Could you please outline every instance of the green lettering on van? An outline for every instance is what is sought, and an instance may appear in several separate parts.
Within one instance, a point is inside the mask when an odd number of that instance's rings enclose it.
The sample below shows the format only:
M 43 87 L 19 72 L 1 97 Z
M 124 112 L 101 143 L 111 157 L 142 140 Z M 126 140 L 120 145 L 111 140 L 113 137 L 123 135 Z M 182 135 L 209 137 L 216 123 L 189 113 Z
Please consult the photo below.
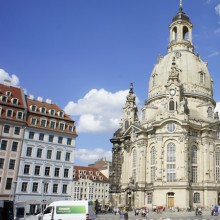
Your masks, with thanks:
M 56 214 L 86 214 L 86 207 L 84 206 L 57 206 L 56 209 Z

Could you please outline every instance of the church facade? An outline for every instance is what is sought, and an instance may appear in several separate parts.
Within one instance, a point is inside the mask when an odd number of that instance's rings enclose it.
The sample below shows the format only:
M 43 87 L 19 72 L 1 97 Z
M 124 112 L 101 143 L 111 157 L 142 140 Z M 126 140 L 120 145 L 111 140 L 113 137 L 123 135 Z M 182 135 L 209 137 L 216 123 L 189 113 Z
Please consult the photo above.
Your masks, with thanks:
M 202 60 L 199 55 L 194 53 L 194 47 L 192 41 L 192 32 L 193 26 L 189 17 L 184 13 L 180 2 L 179 11 L 173 18 L 169 27 L 170 33 L 170 41 L 168 47 L 168 52 L 164 57 L 159 56 L 156 64 L 153 69 L 149 82 L 148 97 L 141 109 L 141 117 L 138 117 L 138 111 L 132 84 L 123 109 L 122 122 L 110 141 L 113 145 L 112 152 L 112 171 L 110 177 L 111 184 L 110 193 L 111 205 L 118 207 L 127 207 L 131 208 L 142 207 L 164 206 L 168 208 L 172 207 L 182 209 L 187 209 L 199 206 L 208 208 L 215 204 L 220 204 L 220 123 L 218 113 L 214 112 L 216 103 L 213 97 L 213 81 L 209 73 L 207 63 Z

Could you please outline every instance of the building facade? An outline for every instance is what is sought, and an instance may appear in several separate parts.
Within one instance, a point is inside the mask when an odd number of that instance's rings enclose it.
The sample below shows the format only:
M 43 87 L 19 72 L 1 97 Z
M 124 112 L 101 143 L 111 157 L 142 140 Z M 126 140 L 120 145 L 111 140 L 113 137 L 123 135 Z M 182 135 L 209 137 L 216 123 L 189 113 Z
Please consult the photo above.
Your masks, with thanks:
M 24 139 L 20 159 L 20 163 L 18 175 L 16 183 L 16 197 L 15 202 L 19 207 L 19 203 L 25 202 L 26 206 L 26 212 L 30 213 L 34 213 L 40 209 L 41 209 L 41 205 L 46 205 L 57 200 L 67 200 L 71 198 L 71 194 L 73 175 L 74 154 L 75 148 L 75 140 L 77 136 L 75 129 L 74 121 L 59 107 L 48 99 L 44 103 L 41 97 L 38 97 L 35 101 L 32 95 L 26 98 L 27 108 L 27 125 L 24 134 Z
M 109 206 L 109 179 L 104 175 L 103 175 L 101 171 L 94 167 L 78 166 L 74 166 L 73 185 L 72 194 L 72 198 L 75 200 L 81 200 L 98 201 L 101 206 L 104 207 Z
M 199 55 L 194 53 L 194 46 L 192 40 L 192 32 L 193 26 L 189 17 L 184 12 L 180 3 L 179 11 L 173 18 L 169 27 L 170 33 L 170 41 L 168 47 L 168 52 L 164 57 L 159 56 L 156 64 L 149 79 L 149 86 L 148 97 L 141 110 L 141 118 L 138 118 L 138 111 L 132 84 L 123 110 L 124 112 L 120 128 L 115 132 L 111 141 L 113 145 L 112 170 L 110 177 L 111 186 L 110 190 L 111 202 L 114 206 L 127 206 L 130 208 L 146 206 L 150 208 L 154 205 L 162 205 L 166 207 L 177 207 L 181 209 L 187 209 L 198 206 L 209 208 L 215 204 L 220 204 L 219 198 L 220 164 L 220 123 L 218 113 L 214 113 L 216 103 L 213 97 L 213 81 L 209 73 L 207 63 L 202 60 Z

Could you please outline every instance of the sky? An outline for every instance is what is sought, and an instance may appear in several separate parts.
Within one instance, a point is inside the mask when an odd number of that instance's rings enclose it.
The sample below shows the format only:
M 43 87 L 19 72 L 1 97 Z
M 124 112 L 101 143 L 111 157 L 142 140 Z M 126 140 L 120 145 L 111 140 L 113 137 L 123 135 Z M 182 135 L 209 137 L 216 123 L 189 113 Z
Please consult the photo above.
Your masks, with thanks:
M 85 166 L 101 158 L 111 159 L 112 146 L 109 140 L 113 135 L 114 131 L 118 128 L 130 83 L 134 83 L 134 91 L 136 95 L 139 108 L 142 106 L 148 95 L 148 83 L 151 73 L 159 55 L 166 55 L 169 42 L 169 25 L 179 9 L 179 0 L 18 0 L 0 0 L 0 83 L 9 78 L 13 85 L 23 87 L 26 94 L 32 94 L 36 99 L 39 95 L 44 101 L 48 98 L 66 111 L 76 123 L 78 136 L 76 143 L 76 151 L 75 164 Z M 199 53 L 203 61 L 208 62 L 208 67 L 214 82 L 214 98 L 220 113 L 220 0 L 183 0 L 183 11 L 189 16 L 193 26 L 193 43 L 195 47 L 195 53 Z

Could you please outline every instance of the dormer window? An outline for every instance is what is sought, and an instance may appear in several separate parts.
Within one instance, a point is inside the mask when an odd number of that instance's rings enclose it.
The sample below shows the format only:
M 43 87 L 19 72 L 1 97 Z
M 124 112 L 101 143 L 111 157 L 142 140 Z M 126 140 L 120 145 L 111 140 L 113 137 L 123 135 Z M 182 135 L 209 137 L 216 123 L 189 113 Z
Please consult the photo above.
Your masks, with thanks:
M 73 126 L 69 125 L 68 127 L 68 131 L 71 132 L 73 131 Z
M 6 96 L 11 96 L 11 92 L 10 91 L 6 91 L 5 95 L 6 93 Z
M 47 125 L 47 120 L 45 119 L 41 119 L 40 126 L 42 127 L 46 127 Z
M 12 118 L 13 114 L 13 110 L 9 109 L 8 109 L 6 113 L 6 117 L 8 118 Z
M 1 98 L 2 102 L 7 102 L 7 96 L 2 96 Z
M 37 123 L 37 118 L 31 118 L 31 125 L 36 125 Z
M 101 182 L 103 179 L 103 177 L 101 175 L 100 178 Z
M 88 172 L 91 174 L 89 175 L 93 175 L 93 171 Z
M 50 109 L 50 111 L 49 109 L 50 115 L 55 115 L 55 110 L 54 109 Z
M 46 112 L 46 108 L 44 107 L 41 108 L 41 113 L 45 114 Z
M 83 171 L 79 170 L 79 174 L 82 174 L 82 172 Z
M 93 180 L 96 180 L 96 176 L 93 176 Z
M 18 111 L 17 114 L 17 119 L 18 119 L 22 120 L 23 118 L 23 112 Z
M 99 172 L 97 170 L 96 175 L 99 176 Z
M 18 99 L 16 98 L 14 98 L 11 100 L 12 104 L 17 105 L 18 103 Z
M 63 131 L 65 128 L 65 123 L 61 123 L 60 121 L 59 125 L 59 129 Z
M 59 117 L 63 117 L 64 116 L 64 112 L 63 111 L 59 111 L 58 114 Z
M 33 105 L 30 107 L 31 111 L 32 111 L 36 112 L 37 110 L 37 106 Z

